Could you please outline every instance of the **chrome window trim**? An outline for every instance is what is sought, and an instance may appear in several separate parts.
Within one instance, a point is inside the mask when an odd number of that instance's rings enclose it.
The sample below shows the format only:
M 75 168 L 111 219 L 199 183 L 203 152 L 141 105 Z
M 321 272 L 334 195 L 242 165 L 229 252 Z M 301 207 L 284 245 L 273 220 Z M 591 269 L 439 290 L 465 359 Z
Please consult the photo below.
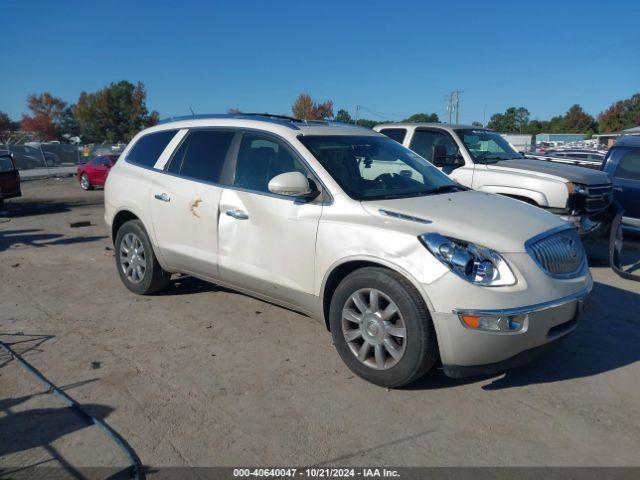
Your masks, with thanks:
M 187 134 L 189 130 L 185 128 L 179 130 L 169 142 L 161 154 L 152 169 L 163 170 L 169 161 L 172 157 L 177 147 L 181 143 L 183 139 Z
M 291 201 L 297 204 L 315 204 L 328 206 L 333 204 L 333 197 L 330 192 L 315 171 L 292 143 L 285 138 L 272 132 L 249 127 L 233 126 L 220 126 L 210 125 L 206 126 L 185 127 L 186 132 L 181 137 L 179 141 L 174 144 L 161 170 L 130 162 L 133 165 L 150 170 L 154 172 L 193 182 L 225 189 L 234 190 Z M 238 148 L 244 132 L 269 136 L 284 143 L 308 170 L 310 176 L 319 188 L 321 193 L 317 198 L 310 200 L 303 197 L 298 197 L 242 188 L 230 184 L 218 182 L 211 182 L 167 171 L 176 152 L 187 138 L 189 133 L 198 130 L 234 131 L 238 136 L 233 141 L 227 153 L 235 158 L 225 158 L 224 172 L 228 160 L 235 166 L 238 150 L 232 152 L 234 146 Z M 176 135 L 183 130 L 176 130 Z M 161 157 L 165 154 L 164 150 Z
M 527 306 L 504 309 L 453 309 L 451 313 L 458 315 L 499 316 L 520 315 L 538 312 L 555 308 L 576 301 L 583 302 L 590 293 L 592 289 L 592 285 L 578 292 L 555 300 Z
M 578 277 L 587 264 L 587 256 L 583 245 L 583 257 L 581 262 L 574 272 L 564 273 L 557 273 L 549 272 L 538 260 L 532 250 L 531 246 L 539 241 L 555 235 L 564 231 L 570 231 L 575 228 L 567 224 L 566 226 L 560 226 L 544 232 L 533 237 L 526 241 L 524 245 L 526 251 L 535 264 L 547 275 L 553 278 L 562 279 L 569 279 Z

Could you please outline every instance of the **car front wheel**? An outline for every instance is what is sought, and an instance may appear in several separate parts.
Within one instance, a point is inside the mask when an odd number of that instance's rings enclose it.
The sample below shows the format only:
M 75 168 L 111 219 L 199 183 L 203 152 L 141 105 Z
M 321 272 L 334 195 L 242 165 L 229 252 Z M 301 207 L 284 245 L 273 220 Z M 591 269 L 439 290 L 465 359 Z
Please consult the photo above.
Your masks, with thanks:
M 92 190 L 92 186 L 89 179 L 88 175 L 85 173 L 83 173 L 80 178 L 80 185 L 83 190 Z
M 118 272 L 123 283 L 132 292 L 143 295 L 152 294 L 165 288 L 170 280 L 170 273 L 164 271 L 158 262 L 145 229 L 139 220 L 130 220 L 122 225 L 117 232 L 115 242 L 115 256 Z
M 330 308 L 330 325 L 334 343 L 342 359 L 355 374 L 377 385 L 388 387 L 398 387 L 411 383 L 422 376 L 433 367 L 438 357 L 438 349 L 435 330 L 427 308 L 419 292 L 401 275 L 385 268 L 367 267 L 355 271 L 343 279 L 333 295 Z

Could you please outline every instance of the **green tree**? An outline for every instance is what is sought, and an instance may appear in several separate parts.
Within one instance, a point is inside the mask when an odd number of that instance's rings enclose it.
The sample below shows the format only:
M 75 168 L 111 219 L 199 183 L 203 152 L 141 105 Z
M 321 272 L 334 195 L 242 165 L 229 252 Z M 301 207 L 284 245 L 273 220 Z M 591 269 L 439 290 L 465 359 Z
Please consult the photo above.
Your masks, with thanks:
M 146 91 L 144 85 L 140 82 L 135 85 L 127 81 L 121 81 L 116 83 L 112 83 L 104 88 L 93 93 L 82 92 L 74 110 L 74 114 L 79 126 L 84 141 L 93 142 L 128 142 L 139 130 L 158 123 L 159 117 L 158 112 L 148 112 L 146 105 Z
M 62 114 L 60 125 L 60 130 L 61 136 L 68 138 L 69 137 L 73 137 L 81 135 L 80 128 L 74 114 L 75 105 L 71 105 L 66 107 Z
M 426 113 L 417 113 L 412 115 L 403 121 L 405 122 L 418 123 L 439 123 L 439 118 L 437 114 L 433 113 L 428 114 Z
M 471 125 L 475 127 L 483 127 L 483 124 L 481 122 L 477 121 L 473 121 Z
M 10 136 L 12 132 L 18 128 L 17 123 L 13 122 L 10 118 L 6 112 L 0 111 L 0 142 L 6 142 Z
M 565 114 L 563 120 L 563 126 L 564 132 L 571 133 L 582 133 L 593 134 L 597 129 L 597 124 L 594 118 L 583 110 L 581 106 L 575 103 Z
M 350 123 L 350 124 L 354 123 L 354 122 L 348 111 L 344 109 L 340 109 L 337 113 L 335 119 L 336 121 L 344 123 Z
M 637 93 L 628 99 L 617 101 L 604 111 L 598 116 L 598 123 L 600 132 L 617 132 L 626 129 L 635 127 L 640 125 L 640 93 Z
M 333 117 L 333 101 L 327 100 L 321 103 L 314 102 L 310 95 L 302 92 L 298 97 L 292 106 L 292 112 L 294 117 L 305 120 L 321 120 Z
M 488 127 L 502 133 L 523 133 L 526 129 L 529 119 L 529 111 L 523 107 L 510 107 L 503 113 L 499 113 L 492 115 L 488 124 Z
M 48 91 L 41 94 L 32 94 L 27 97 L 27 105 L 33 114 L 22 116 L 21 127 L 23 130 L 32 134 L 40 140 L 55 140 L 59 138 L 62 119 L 67 104 L 61 99 L 52 95 Z

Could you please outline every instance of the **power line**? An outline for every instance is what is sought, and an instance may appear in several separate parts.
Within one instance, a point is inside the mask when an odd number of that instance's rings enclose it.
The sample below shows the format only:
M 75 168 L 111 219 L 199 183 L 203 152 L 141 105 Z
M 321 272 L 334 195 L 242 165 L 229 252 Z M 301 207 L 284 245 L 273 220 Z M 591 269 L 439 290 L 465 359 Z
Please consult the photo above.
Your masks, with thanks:
M 448 104 L 447 106 L 447 110 L 449 114 L 449 124 L 453 123 L 452 122 L 452 115 L 455 110 L 456 123 L 459 123 L 459 116 L 460 94 L 464 92 L 460 90 L 452 90 L 445 98 Z

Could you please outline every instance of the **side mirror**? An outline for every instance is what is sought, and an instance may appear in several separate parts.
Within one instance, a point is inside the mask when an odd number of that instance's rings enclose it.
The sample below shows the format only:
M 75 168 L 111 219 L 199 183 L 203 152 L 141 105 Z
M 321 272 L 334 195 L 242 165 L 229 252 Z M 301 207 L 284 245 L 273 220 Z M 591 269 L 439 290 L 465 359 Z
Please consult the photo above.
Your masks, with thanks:
M 303 174 L 297 171 L 293 171 L 280 174 L 271 179 L 268 184 L 268 189 L 271 193 L 295 197 L 315 198 L 319 193 L 316 189 L 312 187 L 307 177 Z

